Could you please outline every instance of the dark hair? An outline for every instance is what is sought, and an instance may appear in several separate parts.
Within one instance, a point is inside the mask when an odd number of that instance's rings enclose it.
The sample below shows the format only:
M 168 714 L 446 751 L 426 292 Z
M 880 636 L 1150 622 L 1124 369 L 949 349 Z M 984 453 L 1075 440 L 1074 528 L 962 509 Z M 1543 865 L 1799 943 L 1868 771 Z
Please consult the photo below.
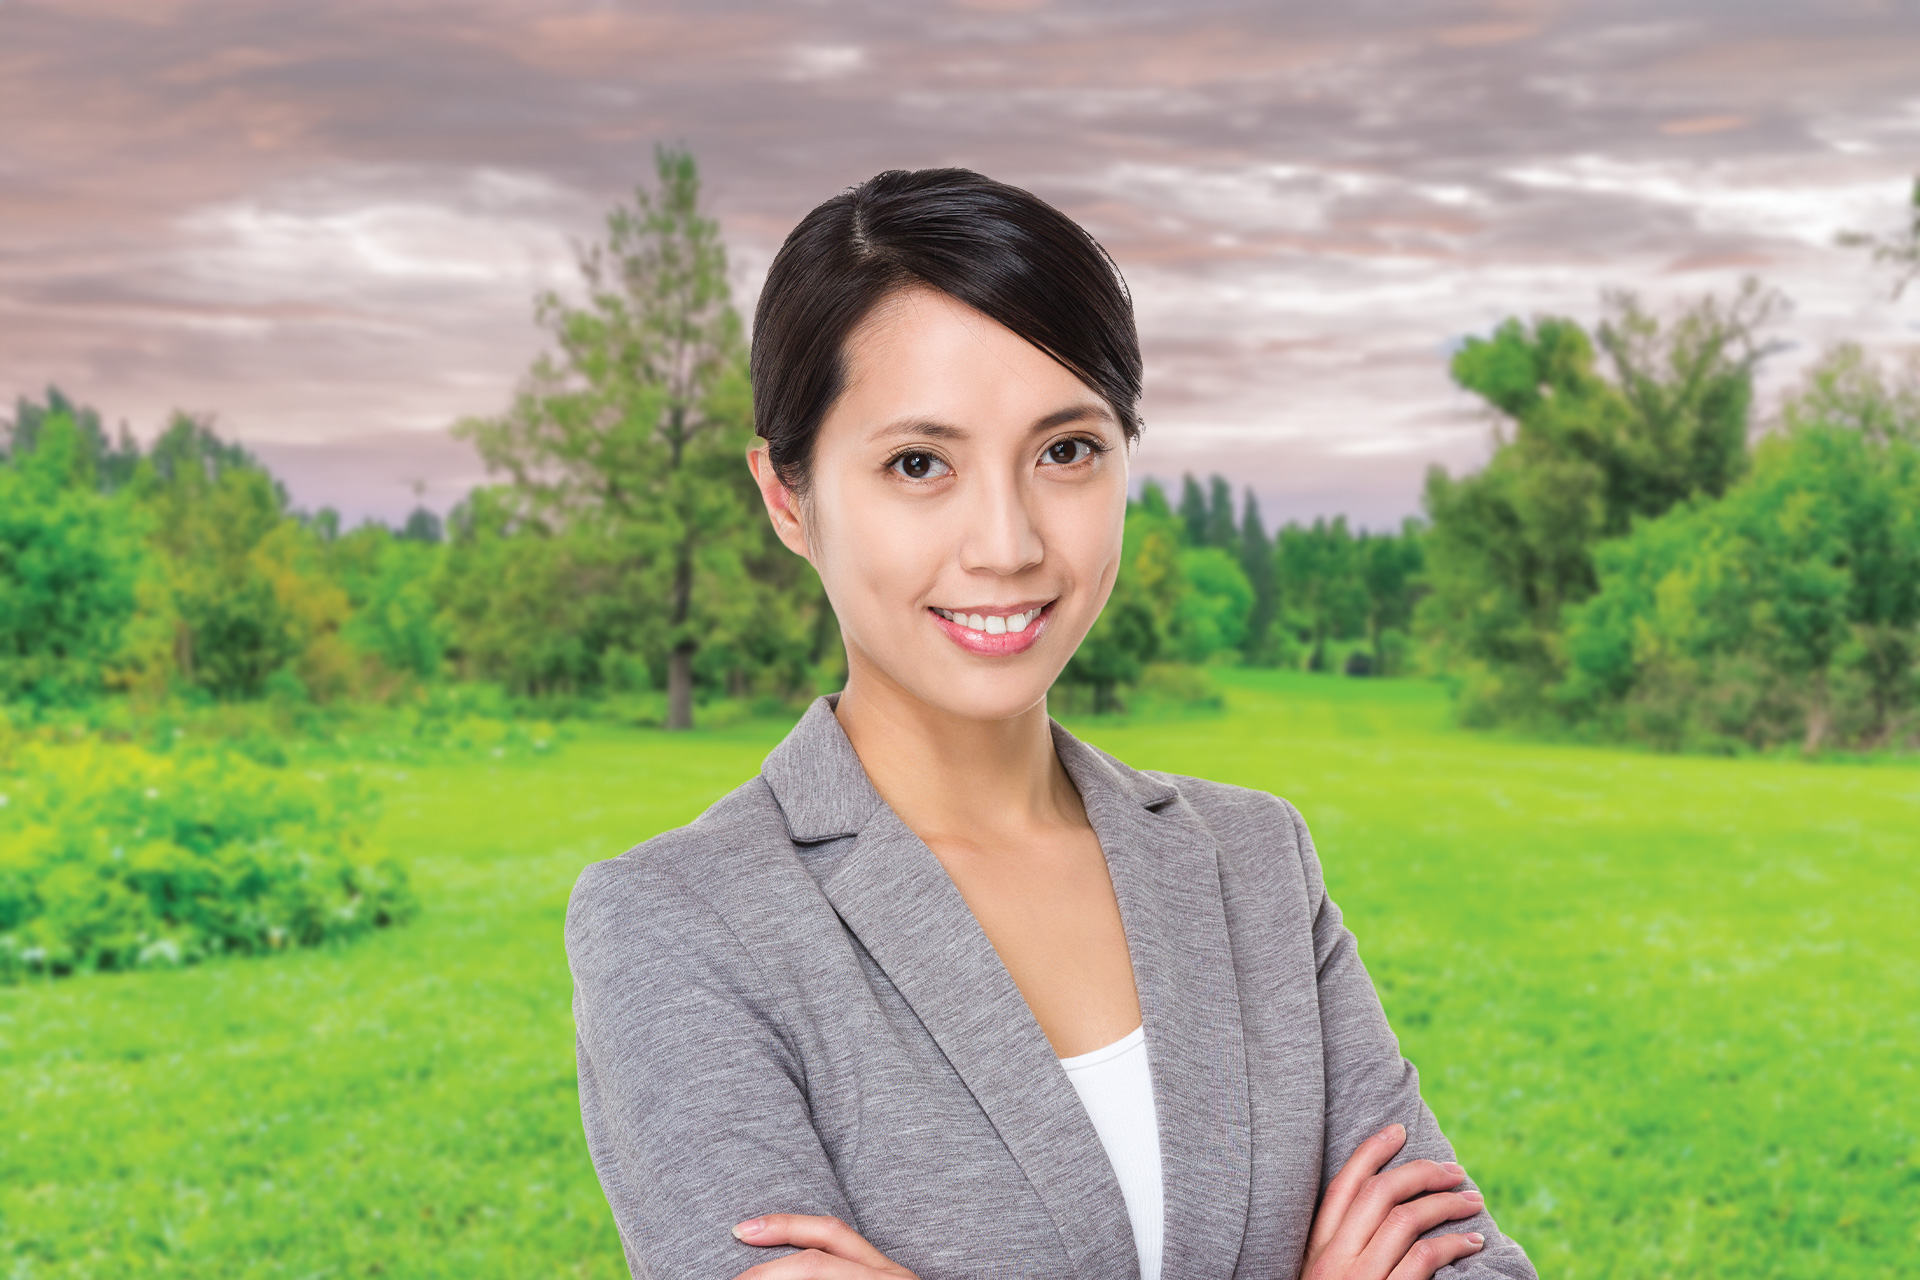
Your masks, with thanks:
M 1130 297 L 1114 261 L 1081 226 L 1031 193 L 961 168 L 886 171 L 818 206 L 794 228 L 773 260 L 756 308 L 750 354 L 756 433 L 768 441 L 771 465 L 789 488 L 803 489 L 819 426 L 846 385 L 846 339 L 882 300 L 904 288 L 927 286 L 972 307 L 1044 351 L 1107 401 L 1129 441 L 1138 437 L 1142 367 Z

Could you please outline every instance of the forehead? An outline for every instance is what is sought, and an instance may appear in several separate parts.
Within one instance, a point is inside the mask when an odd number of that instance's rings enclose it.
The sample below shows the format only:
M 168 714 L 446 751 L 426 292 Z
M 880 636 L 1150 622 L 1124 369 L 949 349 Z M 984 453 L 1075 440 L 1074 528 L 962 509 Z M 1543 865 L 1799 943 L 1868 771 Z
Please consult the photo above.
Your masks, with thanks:
M 846 387 L 828 419 L 846 418 L 863 427 L 877 428 L 906 414 L 980 427 L 1001 424 L 1020 427 L 1071 405 L 1087 405 L 1111 420 L 1105 400 L 1049 355 L 992 318 L 945 294 L 922 287 L 898 291 L 880 302 L 851 334 L 846 347 Z

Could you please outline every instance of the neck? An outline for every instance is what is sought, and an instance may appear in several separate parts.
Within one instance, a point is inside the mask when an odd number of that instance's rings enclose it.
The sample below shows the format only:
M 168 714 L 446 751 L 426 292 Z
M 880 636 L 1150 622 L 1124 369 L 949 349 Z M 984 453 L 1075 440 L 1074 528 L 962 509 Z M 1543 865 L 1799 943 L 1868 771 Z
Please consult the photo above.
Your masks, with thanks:
M 1086 823 L 1080 799 L 1054 748 L 1044 699 L 1007 719 L 983 720 L 959 716 L 929 704 L 849 652 L 849 679 L 835 707 L 836 716 L 877 792 L 909 828 L 924 839 L 955 839 L 968 844 L 992 843 L 991 833 Z

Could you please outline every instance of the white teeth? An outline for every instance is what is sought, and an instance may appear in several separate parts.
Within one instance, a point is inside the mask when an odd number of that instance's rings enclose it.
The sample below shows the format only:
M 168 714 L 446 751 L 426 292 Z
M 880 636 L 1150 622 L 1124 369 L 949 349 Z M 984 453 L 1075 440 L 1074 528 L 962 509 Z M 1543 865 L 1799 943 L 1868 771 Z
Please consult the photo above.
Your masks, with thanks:
M 1023 632 L 1042 612 L 1045 606 L 1010 615 L 989 615 L 961 613 L 935 606 L 933 611 L 943 618 L 970 629 L 993 635 Z

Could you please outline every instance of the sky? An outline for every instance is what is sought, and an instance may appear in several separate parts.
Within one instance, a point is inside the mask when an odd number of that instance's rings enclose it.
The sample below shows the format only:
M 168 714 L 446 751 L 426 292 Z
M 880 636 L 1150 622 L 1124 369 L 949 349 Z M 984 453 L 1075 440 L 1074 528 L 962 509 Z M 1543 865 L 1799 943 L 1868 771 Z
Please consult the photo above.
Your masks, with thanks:
M 418 502 L 443 511 L 487 476 L 447 427 L 463 416 L 499 412 L 543 342 L 531 305 L 537 290 L 574 287 L 574 251 L 650 170 L 657 143 L 691 147 L 730 246 L 737 300 L 749 312 L 766 264 L 788 230 L 812 205 L 884 168 L 961 164 L 1031 189 L 1084 223 L 1119 262 L 1136 300 L 1148 376 L 1136 476 L 1221 473 L 1258 496 L 1269 521 L 1338 514 L 1379 529 L 1417 512 L 1426 468 L 1473 469 L 1487 457 L 1496 424 L 1446 376 L 1449 352 L 1513 314 L 1598 318 L 1604 290 L 1629 289 L 1661 308 L 1758 276 L 1793 302 L 1761 380 L 1764 407 L 1831 343 L 1852 339 L 1887 354 L 1920 341 L 1920 289 L 1899 302 L 1841 230 L 1894 230 L 1920 159 L 1920 1 L 1495 3 L 1143 0 L 771 0 L 662 3 L 376 0 L 0 0 L 0 404 L 54 385 L 149 439 L 175 408 L 209 415 L 281 474 L 298 506 L 394 521 Z

